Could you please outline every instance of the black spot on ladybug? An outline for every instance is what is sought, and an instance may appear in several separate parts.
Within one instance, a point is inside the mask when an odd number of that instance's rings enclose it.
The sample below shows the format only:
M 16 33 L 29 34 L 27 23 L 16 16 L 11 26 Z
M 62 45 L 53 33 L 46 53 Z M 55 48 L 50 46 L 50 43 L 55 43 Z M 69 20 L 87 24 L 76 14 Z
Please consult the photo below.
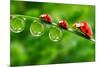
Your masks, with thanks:
M 85 26 L 81 27 L 84 28 L 85 28 Z
M 84 31 L 87 33 L 88 33 L 88 30 Z

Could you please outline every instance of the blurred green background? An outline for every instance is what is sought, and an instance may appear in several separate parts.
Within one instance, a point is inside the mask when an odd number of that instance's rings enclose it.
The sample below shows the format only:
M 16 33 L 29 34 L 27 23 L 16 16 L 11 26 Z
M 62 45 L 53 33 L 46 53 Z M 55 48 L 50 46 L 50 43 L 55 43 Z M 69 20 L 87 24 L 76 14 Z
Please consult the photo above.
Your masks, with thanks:
M 11 32 L 10 37 L 10 42 L 11 42 L 10 46 L 11 50 L 10 49 L 11 55 L 10 59 L 11 65 L 30 65 L 47 64 L 52 64 L 65 63 L 88 62 L 95 61 L 95 43 L 77 35 L 73 33 L 67 31 L 63 31 L 63 36 L 61 40 L 57 42 L 55 42 L 51 41 L 48 34 L 49 34 L 49 29 L 51 28 L 45 27 L 45 32 L 42 36 L 38 37 L 33 37 L 30 32 L 29 28 L 30 26 L 31 20 L 26 20 L 25 23 L 26 26 L 25 27 L 24 31 L 23 31 L 20 33 L 15 33 Z M 52 16 L 53 20 L 54 23 L 58 23 L 58 20 L 63 19 L 67 20 L 69 24 L 69 27 L 71 27 L 73 23 L 82 21 L 83 20 L 87 21 L 90 25 L 92 28 L 94 34 L 93 36 L 95 39 L 95 6 L 91 5 L 84 5 L 64 4 L 52 3 L 34 2 L 15 1 L 11 1 L 10 10 L 10 14 L 13 15 L 11 14 L 25 15 L 35 17 L 39 17 L 41 14 L 46 13 Z

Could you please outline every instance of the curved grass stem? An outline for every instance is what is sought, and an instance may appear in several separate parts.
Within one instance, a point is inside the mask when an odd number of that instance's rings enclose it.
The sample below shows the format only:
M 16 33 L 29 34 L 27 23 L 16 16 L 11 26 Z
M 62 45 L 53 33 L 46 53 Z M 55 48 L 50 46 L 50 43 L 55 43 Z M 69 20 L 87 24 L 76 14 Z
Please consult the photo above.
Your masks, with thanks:
M 30 16 L 22 15 L 10 15 L 13 17 L 18 17 L 16 16 L 26 18 L 34 19 L 38 19 L 40 18 Z
M 85 38 L 93 42 L 95 42 L 95 39 L 94 38 L 90 38 L 86 36 L 82 33 L 77 31 L 70 28 L 69 27 L 68 31 L 80 36 Z
M 68 31 L 78 35 L 87 39 L 93 42 L 95 42 L 95 39 L 86 37 L 83 33 L 77 31 L 70 28 L 68 28 Z M 40 18 L 30 16 L 22 15 L 10 15 L 13 17 L 17 17 L 18 16 L 22 17 L 26 19 L 28 18 L 33 19 L 38 19 L 39 21 Z M 53 23 L 51 24 L 57 26 L 57 24 L 55 23 Z

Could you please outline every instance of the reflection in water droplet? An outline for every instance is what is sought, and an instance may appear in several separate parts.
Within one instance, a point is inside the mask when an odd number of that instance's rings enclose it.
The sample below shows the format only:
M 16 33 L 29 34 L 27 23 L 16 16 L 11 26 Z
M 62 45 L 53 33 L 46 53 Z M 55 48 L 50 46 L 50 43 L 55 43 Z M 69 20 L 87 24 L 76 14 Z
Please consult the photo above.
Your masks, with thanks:
M 21 19 L 17 17 L 18 18 L 11 18 L 10 24 L 10 28 L 12 32 L 17 33 L 19 33 L 23 31 L 25 26 L 24 21 Z
M 49 37 L 52 41 L 57 42 L 60 40 L 61 40 L 62 36 L 63 35 L 61 30 L 60 29 L 56 27 L 52 27 L 49 32 Z
M 30 26 L 30 31 L 33 36 L 37 37 L 42 35 L 44 31 L 44 26 L 39 22 L 41 21 L 36 20 L 32 22 Z

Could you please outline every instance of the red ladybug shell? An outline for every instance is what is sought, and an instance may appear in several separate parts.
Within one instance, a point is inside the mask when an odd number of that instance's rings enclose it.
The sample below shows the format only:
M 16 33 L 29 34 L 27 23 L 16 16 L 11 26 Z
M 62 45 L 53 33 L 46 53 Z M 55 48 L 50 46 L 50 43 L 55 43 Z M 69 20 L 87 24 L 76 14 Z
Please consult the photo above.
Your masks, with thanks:
M 87 37 L 92 38 L 90 37 L 94 34 L 93 33 L 90 27 L 87 22 L 83 21 L 80 23 L 80 26 L 79 28 Z
M 47 14 L 43 14 L 39 16 L 41 17 L 40 18 L 45 21 L 49 23 L 53 22 L 52 21 L 52 18 Z
M 65 29 L 68 29 L 68 24 L 65 20 L 61 20 L 60 22 L 59 20 L 59 26 Z

